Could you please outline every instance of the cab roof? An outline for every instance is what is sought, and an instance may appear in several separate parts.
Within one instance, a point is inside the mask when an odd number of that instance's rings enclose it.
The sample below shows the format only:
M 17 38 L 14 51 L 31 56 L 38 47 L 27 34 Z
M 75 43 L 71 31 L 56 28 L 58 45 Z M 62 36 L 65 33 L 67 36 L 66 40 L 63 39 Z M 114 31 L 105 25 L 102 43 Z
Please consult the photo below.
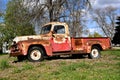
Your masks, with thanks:
M 59 25 L 68 25 L 64 22 L 50 22 L 44 25 L 45 26 L 50 24 L 54 25 L 56 24 Z

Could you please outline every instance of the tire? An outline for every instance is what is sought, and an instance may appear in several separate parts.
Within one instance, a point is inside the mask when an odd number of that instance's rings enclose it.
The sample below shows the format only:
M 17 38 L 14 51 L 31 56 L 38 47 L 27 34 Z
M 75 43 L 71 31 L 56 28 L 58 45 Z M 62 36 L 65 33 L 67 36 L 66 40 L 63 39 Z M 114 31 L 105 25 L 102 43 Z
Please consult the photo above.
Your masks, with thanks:
M 101 57 L 100 54 L 100 49 L 98 47 L 94 46 L 91 50 L 91 53 L 89 54 L 89 58 L 93 59 L 97 59 Z
M 38 47 L 33 47 L 29 49 L 27 57 L 29 61 L 34 62 L 39 62 L 43 60 L 44 60 L 44 55 L 43 54 L 44 52 L 42 48 Z

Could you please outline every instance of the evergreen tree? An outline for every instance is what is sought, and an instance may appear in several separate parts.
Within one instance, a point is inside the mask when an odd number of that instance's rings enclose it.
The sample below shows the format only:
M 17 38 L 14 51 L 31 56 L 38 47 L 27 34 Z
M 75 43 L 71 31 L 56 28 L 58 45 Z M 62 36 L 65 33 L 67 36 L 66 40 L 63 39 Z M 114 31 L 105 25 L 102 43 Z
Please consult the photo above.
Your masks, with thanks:
M 116 45 L 116 44 L 120 44 L 120 16 L 118 17 L 117 18 L 117 22 L 116 23 L 117 25 L 115 29 L 115 33 L 113 38 L 112 43 Z

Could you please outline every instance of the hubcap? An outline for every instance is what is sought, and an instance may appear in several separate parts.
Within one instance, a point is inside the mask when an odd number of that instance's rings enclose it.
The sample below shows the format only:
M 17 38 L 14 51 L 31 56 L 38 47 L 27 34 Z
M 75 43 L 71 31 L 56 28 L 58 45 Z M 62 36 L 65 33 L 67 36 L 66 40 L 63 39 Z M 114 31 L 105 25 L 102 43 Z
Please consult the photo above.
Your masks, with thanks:
M 38 50 L 34 50 L 30 53 L 32 54 L 30 55 L 33 60 L 39 60 L 41 57 L 41 52 Z
M 91 53 L 91 55 L 94 57 L 96 57 L 100 54 L 99 53 L 97 49 L 93 49 Z

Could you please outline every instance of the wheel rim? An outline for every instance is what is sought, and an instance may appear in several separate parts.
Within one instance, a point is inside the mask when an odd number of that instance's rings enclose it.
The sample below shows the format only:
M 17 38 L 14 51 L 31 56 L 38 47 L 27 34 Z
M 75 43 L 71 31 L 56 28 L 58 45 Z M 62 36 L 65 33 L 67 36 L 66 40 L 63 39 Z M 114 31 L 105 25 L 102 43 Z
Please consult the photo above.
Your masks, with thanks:
M 38 50 L 34 50 L 32 51 L 30 57 L 31 55 L 31 59 L 35 60 L 39 60 L 41 57 L 41 52 Z
M 92 56 L 94 57 L 98 57 L 99 53 L 97 49 L 93 49 L 91 53 Z

